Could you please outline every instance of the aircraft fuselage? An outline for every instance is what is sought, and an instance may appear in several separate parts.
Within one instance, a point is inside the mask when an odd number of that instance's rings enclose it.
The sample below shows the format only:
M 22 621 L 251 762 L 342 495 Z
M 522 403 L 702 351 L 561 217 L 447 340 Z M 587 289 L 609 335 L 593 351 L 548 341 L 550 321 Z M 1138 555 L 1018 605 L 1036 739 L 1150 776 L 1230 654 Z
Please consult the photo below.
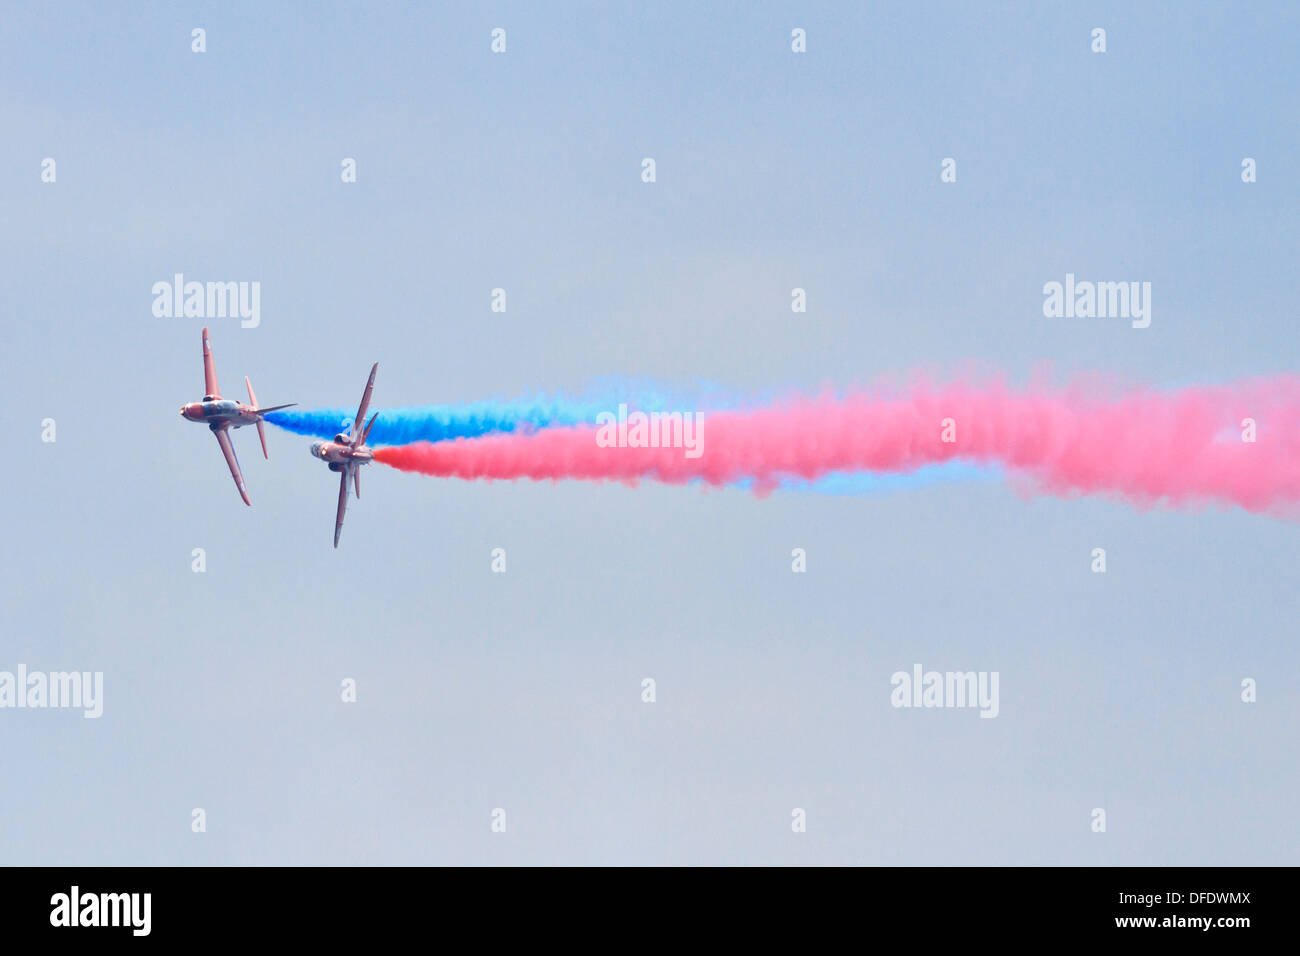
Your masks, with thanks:
M 343 443 L 341 436 L 334 441 L 317 441 L 311 445 L 310 452 L 313 456 L 332 464 L 365 464 L 373 460 L 372 450 L 368 446 L 362 445 L 355 448 Z
M 258 411 L 251 406 L 234 400 L 206 398 L 202 401 L 188 403 L 180 407 L 180 415 L 190 421 L 206 423 L 211 426 L 227 422 L 233 427 L 257 423 L 259 416 Z

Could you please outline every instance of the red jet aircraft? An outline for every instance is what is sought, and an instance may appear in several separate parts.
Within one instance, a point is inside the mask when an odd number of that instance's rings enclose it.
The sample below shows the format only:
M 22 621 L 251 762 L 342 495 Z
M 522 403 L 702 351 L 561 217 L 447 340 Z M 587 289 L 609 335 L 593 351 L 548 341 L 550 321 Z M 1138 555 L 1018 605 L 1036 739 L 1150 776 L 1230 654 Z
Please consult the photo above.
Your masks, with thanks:
M 209 330 L 205 327 L 202 332 L 205 390 L 203 401 L 184 404 L 180 409 L 180 415 L 191 421 L 206 423 L 217 439 L 239 492 L 246 505 L 251 505 L 228 431 L 249 424 L 256 424 L 264 454 L 269 460 L 263 424 L 263 415 L 269 412 L 291 407 L 294 403 L 259 409 L 249 378 L 244 377 L 251 405 L 221 398 L 209 340 Z
M 360 467 L 373 460 L 372 451 L 364 444 L 379 413 L 374 414 L 362 430 L 362 425 L 371 400 L 378 363 L 374 363 L 354 421 L 347 431 L 336 435 L 333 441 L 318 441 L 312 444 L 310 451 L 312 455 L 327 462 L 331 471 L 340 473 L 341 477 L 334 535 L 334 547 L 337 549 L 347 505 L 349 477 L 352 478 L 357 498 L 360 499 L 359 475 Z

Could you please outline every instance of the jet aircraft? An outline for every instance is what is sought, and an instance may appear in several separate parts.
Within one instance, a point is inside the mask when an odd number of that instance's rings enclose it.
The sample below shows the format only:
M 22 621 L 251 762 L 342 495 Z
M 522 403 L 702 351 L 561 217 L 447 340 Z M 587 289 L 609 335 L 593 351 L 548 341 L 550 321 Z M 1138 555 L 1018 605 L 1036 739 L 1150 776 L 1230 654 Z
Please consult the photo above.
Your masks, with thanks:
M 264 408 L 259 407 L 249 379 L 245 377 L 250 404 L 221 398 L 209 338 L 209 330 L 205 327 L 202 331 L 202 341 L 205 383 L 205 395 L 201 401 L 188 403 L 180 407 L 180 415 L 190 421 L 206 423 L 216 438 L 228 465 L 236 486 L 246 506 L 251 504 L 228 431 L 251 423 L 256 425 L 265 457 L 269 459 L 264 428 L 263 417 L 266 413 L 290 407 L 297 403 L 292 403 Z
M 362 427 L 371 399 L 378 363 L 374 363 L 354 421 L 346 431 L 336 435 L 332 441 L 316 441 L 309 450 L 312 455 L 326 462 L 331 471 L 340 473 L 340 485 L 334 534 L 334 547 L 337 549 L 347 505 L 350 478 L 358 500 L 360 496 L 359 475 L 361 467 L 373 460 L 373 453 L 365 443 L 377 417 L 377 413 Z

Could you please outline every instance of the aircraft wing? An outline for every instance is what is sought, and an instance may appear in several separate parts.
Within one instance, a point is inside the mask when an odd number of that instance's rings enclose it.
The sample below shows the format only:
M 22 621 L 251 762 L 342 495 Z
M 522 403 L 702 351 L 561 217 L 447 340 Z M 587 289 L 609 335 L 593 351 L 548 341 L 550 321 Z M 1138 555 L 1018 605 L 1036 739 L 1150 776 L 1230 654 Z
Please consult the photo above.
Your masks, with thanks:
M 225 458 L 237 488 L 245 504 L 252 505 L 245 487 L 240 468 L 229 434 L 228 426 L 211 428 L 225 457 Z
M 340 473 L 340 486 L 334 534 L 334 547 L 337 548 L 344 520 L 348 496 L 349 469 L 345 467 Z
M 205 326 L 202 331 L 202 339 L 205 385 L 205 396 L 219 396 L 219 389 L 214 360 L 211 350 L 208 330 Z
M 353 425 L 350 431 L 352 438 L 351 444 L 355 447 L 362 443 L 362 425 L 371 400 L 375 378 L 377 373 L 378 363 L 376 362 L 372 367 L 366 387 Z

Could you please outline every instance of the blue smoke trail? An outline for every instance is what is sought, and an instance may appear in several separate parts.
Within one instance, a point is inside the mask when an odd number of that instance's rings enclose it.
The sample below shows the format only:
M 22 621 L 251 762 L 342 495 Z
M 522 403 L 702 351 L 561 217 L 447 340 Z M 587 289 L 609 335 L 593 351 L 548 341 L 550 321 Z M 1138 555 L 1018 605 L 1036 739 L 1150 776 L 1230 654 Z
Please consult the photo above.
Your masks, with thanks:
M 982 465 L 959 460 L 926 465 L 909 472 L 897 473 L 875 472 L 835 472 L 814 480 L 796 477 L 787 478 L 778 485 L 776 491 L 842 496 L 882 495 L 948 484 L 991 481 L 1000 481 L 1004 475 L 1003 468 L 993 465 Z M 749 490 L 754 486 L 751 478 L 733 483 L 732 487 Z
M 450 439 L 475 437 L 496 432 L 512 432 L 520 428 L 539 428 L 555 425 L 572 425 L 591 420 L 607 406 L 592 407 L 544 399 L 533 402 L 480 402 L 458 405 L 443 405 L 386 409 L 380 410 L 367 443 L 374 445 L 400 445 L 418 441 L 440 441 Z M 300 411 L 285 410 L 268 414 L 265 419 L 278 427 L 297 434 L 328 438 L 346 430 L 352 425 L 356 410 L 334 408 Z
M 780 491 L 810 492 L 828 495 L 877 495 L 949 484 L 1002 480 L 1004 472 L 1001 467 L 957 460 L 923 466 L 911 472 L 899 473 L 864 472 L 835 472 L 816 480 L 792 479 L 782 483 Z
M 459 404 L 380 409 L 368 442 L 372 445 L 403 445 L 418 441 L 436 442 L 450 439 L 479 437 L 491 433 L 593 423 L 601 412 L 616 413 L 620 403 L 642 410 L 714 410 L 735 404 L 718 386 L 706 384 L 675 392 L 647 380 L 629 381 L 609 379 L 597 383 L 579 399 L 559 395 L 511 400 L 493 400 Z M 269 413 L 264 420 L 295 434 L 329 438 L 351 427 L 356 409 L 327 408 L 310 410 L 287 410 Z

